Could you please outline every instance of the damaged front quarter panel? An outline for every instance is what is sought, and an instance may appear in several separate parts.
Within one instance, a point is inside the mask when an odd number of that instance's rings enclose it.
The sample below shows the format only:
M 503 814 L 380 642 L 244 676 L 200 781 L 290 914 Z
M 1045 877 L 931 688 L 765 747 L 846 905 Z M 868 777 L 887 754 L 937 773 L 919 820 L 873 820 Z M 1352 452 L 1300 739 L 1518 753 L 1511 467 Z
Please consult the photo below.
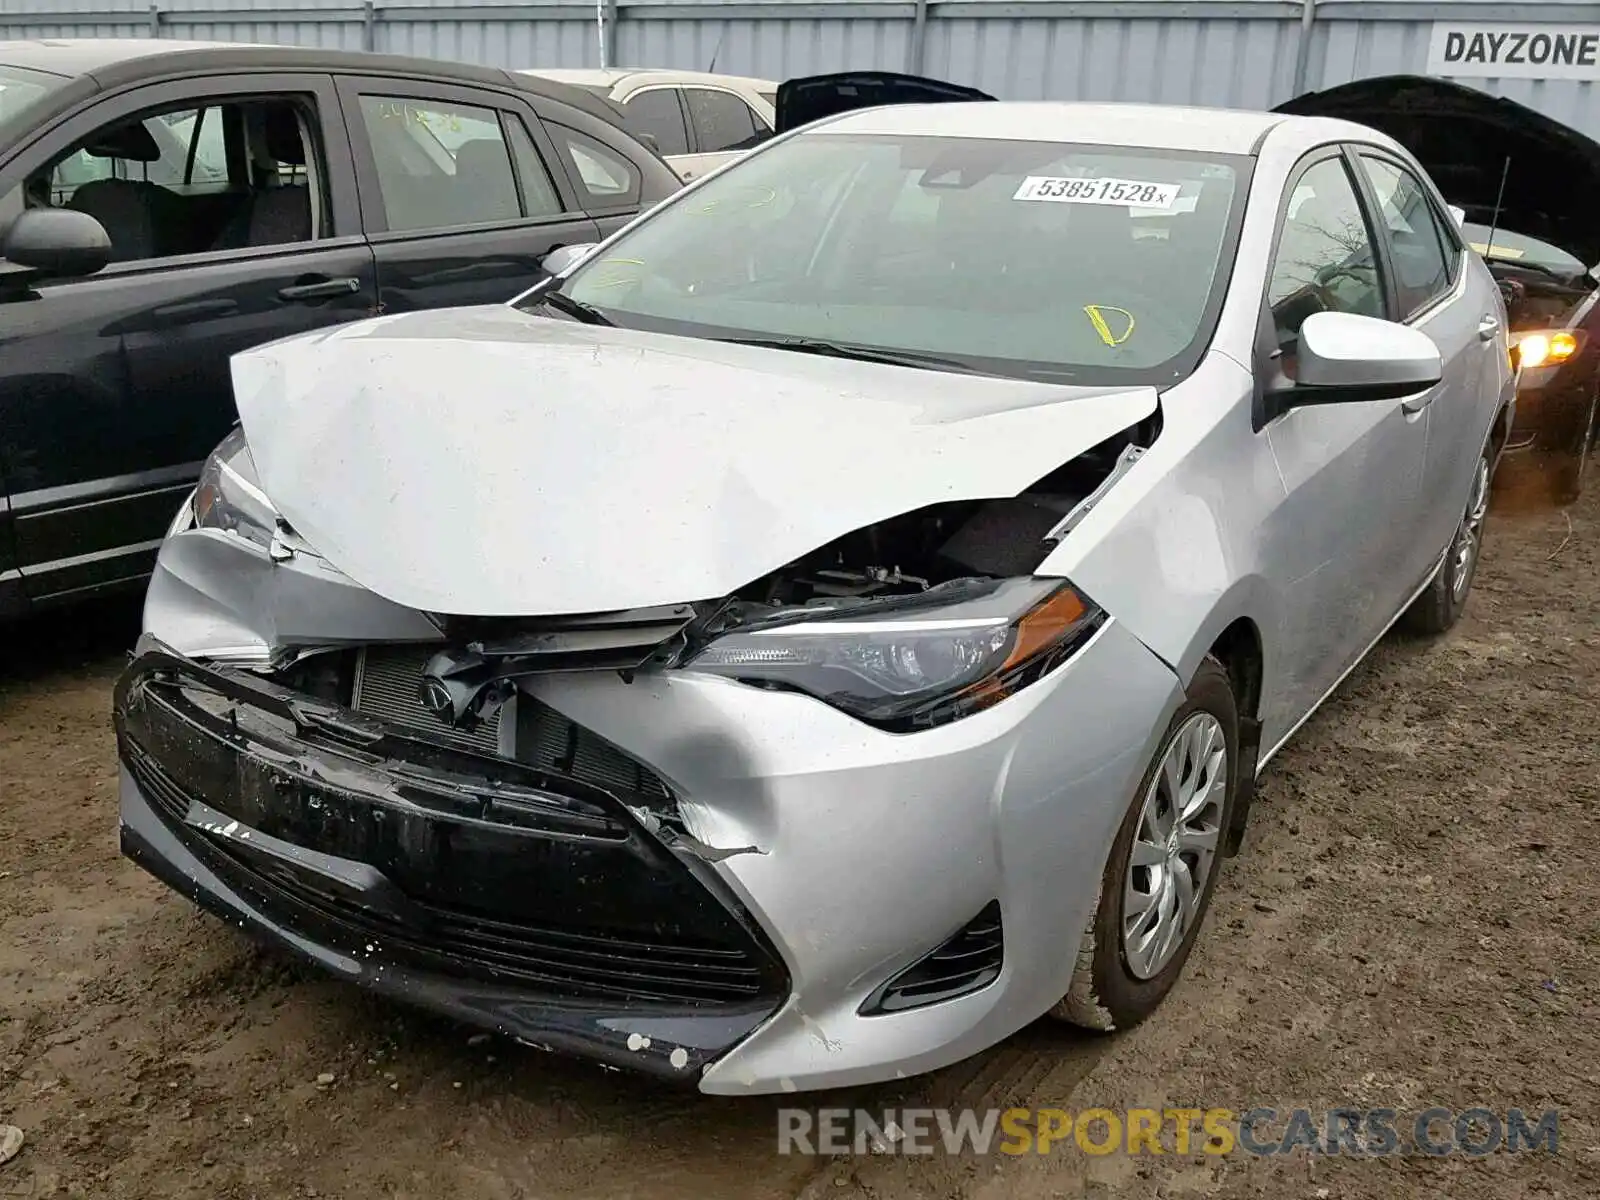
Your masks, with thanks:
M 285 559 L 239 536 L 212 529 L 189 529 L 165 539 L 145 599 L 144 629 L 186 656 L 268 664 L 299 648 L 384 641 L 426 641 L 439 639 L 439 629 L 425 614 L 390 602 L 355 583 L 317 555 L 302 548 Z

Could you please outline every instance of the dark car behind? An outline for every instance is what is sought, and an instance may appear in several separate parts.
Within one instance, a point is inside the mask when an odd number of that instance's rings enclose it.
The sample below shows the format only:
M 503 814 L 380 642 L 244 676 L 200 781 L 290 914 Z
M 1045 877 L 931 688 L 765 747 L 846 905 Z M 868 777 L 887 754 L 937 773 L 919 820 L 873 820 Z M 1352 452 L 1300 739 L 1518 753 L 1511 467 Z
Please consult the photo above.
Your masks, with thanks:
M 162 39 L 88 39 L 0 43 L 0 534 L 0 618 L 144 584 L 161 538 L 208 455 L 236 420 L 228 363 L 232 354 L 267 341 L 382 313 L 507 301 L 542 277 L 544 256 L 558 247 L 597 242 L 682 186 L 660 155 L 627 134 L 615 105 L 577 89 L 500 70 L 419 59 L 305 48 L 176 42 Z
M 1520 368 L 1517 418 L 1507 450 L 1506 475 L 1500 482 L 1500 493 L 1509 501 L 1566 503 L 1578 497 L 1600 391 L 1600 280 L 1580 258 L 1547 242 L 1511 231 L 1468 221 L 1462 227 L 1469 244 L 1485 258 L 1506 299 L 1511 348 Z

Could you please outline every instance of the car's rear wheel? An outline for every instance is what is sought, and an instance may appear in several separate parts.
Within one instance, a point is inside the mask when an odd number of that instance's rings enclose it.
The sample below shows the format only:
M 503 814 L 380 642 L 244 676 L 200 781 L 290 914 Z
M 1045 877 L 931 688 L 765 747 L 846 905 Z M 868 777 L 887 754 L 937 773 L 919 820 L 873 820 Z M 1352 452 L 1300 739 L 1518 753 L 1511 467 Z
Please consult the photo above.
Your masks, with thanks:
M 1480 557 L 1489 502 L 1491 473 L 1489 451 L 1485 449 L 1476 466 L 1468 502 L 1443 562 L 1424 590 L 1402 616 L 1401 625 L 1408 632 L 1423 636 L 1438 635 L 1450 629 L 1459 619 L 1465 607 Z
M 1102 877 L 1098 905 L 1080 944 L 1076 970 L 1068 993 L 1051 1012 L 1054 1016 L 1099 1032 L 1130 1028 L 1152 1013 L 1180 976 L 1208 908 L 1222 860 L 1223 841 L 1238 783 L 1239 717 L 1228 674 L 1219 661 L 1205 658 L 1172 720 L 1120 826 Z

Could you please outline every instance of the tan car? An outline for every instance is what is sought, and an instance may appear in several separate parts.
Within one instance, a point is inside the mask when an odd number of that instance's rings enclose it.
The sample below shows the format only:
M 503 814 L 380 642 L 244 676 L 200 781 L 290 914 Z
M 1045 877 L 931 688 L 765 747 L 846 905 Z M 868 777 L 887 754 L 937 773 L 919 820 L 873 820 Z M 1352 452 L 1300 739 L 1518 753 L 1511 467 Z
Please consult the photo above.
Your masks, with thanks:
M 631 131 L 653 140 L 663 157 L 684 181 L 693 180 L 735 158 L 773 135 L 778 83 L 769 80 L 692 71 L 627 69 L 540 69 L 521 72 L 583 88 L 619 104 L 628 115 Z

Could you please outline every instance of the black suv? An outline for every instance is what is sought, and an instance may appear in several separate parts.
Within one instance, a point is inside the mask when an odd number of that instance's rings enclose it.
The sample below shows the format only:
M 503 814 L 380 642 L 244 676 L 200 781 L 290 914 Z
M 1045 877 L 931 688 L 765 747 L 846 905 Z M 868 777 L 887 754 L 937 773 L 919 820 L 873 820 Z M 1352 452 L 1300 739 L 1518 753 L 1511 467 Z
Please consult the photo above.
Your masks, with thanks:
M 539 262 L 555 247 L 597 241 L 682 186 L 660 155 L 621 129 L 621 110 L 579 89 L 516 73 L 440 62 L 315 49 L 109 39 L 0 43 L 0 592 L 0 617 L 144 583 L 166 527 L 213 449 L 235 421 L 228 356 L 253 344 L 375 314 L 507 300 L 542 277 Z

